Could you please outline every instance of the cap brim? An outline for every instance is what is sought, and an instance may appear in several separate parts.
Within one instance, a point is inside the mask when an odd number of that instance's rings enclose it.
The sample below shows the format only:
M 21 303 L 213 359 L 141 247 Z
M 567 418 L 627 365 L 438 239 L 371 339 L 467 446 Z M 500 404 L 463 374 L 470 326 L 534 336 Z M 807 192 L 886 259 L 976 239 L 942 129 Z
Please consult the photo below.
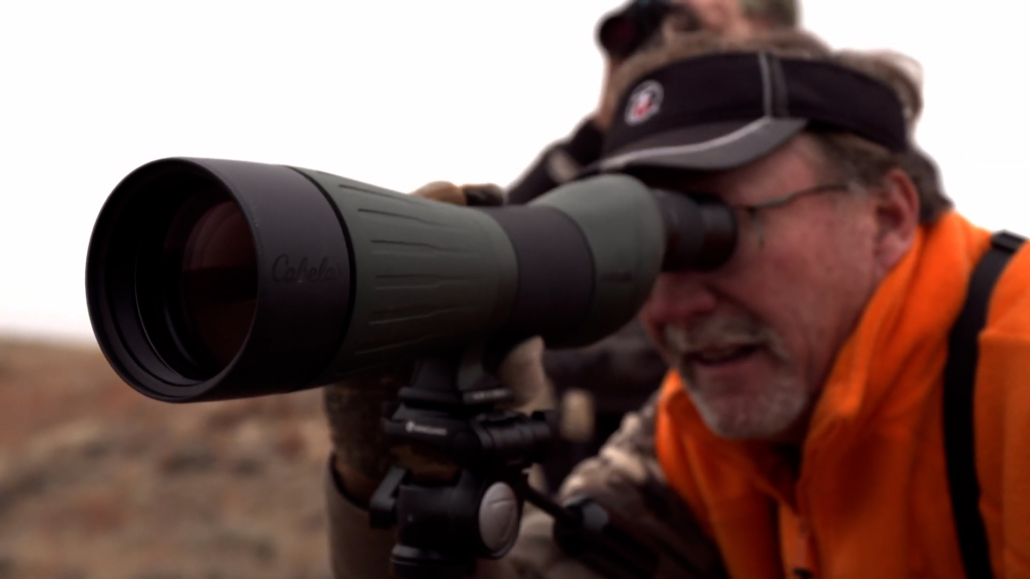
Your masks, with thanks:
M 607 154 L 585 170 L 584 175 L 608 172 L 618 172 L 638 168 L 660 168 L 702 171 L 717 171 L 737 168 L 767 155 L 804 129 L 808 121 L 804 119 L 765 117 L 749 121 L 732 121 L 700 125 L 659 133 L 619 150 Z

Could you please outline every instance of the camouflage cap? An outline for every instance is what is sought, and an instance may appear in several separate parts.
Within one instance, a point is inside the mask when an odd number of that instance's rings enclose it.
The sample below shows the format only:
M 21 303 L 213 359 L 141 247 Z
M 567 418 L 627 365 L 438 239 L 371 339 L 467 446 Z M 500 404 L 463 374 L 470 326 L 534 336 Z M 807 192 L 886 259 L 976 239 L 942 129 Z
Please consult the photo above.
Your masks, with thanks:
M 748 17 L 762 19 L 775 27 L 793 28 L 798 26 L 800 8 L 798 0 L 739 0 L 742 10 Z

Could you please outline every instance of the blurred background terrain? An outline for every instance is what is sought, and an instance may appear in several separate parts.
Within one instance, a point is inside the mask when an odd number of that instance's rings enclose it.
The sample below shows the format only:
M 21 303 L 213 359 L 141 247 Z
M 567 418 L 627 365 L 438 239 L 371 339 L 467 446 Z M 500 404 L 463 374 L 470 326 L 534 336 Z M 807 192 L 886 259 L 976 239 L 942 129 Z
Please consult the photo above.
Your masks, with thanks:
M 330 450 L 319 390 L 257 399 L 176 406 L 150 400 L 121 382 L 96 348 L 0 338 L 0 579 L 327 579 L 328 571 L 322 489 L 322 468 Z

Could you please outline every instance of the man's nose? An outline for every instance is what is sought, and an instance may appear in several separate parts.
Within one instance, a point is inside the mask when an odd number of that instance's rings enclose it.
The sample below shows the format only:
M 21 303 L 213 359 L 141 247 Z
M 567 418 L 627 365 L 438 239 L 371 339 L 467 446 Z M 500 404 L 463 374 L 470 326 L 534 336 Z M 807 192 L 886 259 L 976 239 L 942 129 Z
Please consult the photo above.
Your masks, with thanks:
M 682 322 L 692 317 L 712 312 L 717 306 L 717 296 L 706 281 L 706 274 L 695 272 L 674 272 L 660 274 L 645 309 L 649 318 L 666 323 Z

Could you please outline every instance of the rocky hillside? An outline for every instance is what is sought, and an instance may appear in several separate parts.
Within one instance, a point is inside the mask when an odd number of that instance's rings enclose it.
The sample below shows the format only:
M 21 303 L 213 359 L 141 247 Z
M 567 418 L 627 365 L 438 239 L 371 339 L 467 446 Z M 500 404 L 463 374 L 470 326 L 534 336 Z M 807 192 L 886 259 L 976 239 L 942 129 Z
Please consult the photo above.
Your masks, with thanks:
M 175 406 L 146 399 L 120 381 L 95 349 L 0 339 L 0 579 L 322 579 L 328 577 L 321 477 L 329 441 L 322 415 L 318 390 L 250 400 Z

